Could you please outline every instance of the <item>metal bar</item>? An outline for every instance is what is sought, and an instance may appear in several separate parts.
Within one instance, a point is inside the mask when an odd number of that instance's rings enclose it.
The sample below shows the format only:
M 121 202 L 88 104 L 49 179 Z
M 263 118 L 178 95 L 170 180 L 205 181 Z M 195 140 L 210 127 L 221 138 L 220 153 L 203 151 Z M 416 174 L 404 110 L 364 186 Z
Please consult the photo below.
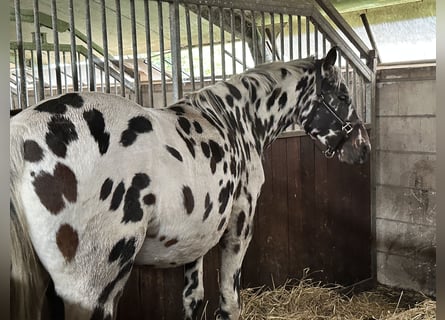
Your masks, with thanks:
M 209 13 L 209 20 L 208 18 L 209 24 L 209 32 L 210 52 L 210 57 L 211 83 L 214 84 L 215 82 L 215 70 L 214 51 L 214 43 L 213 24 L 213 20 L 212 7 L 210 6 L 208 7 Z
M 161 87 L 163 100 L 163 107 L 167 106 L 166 85 L 165 59 L 164 44 L 164 34 L 163 17 L 163 13 L 162 2 L 158 0 L 157 2 L 159 27 L 159 31 L 160 53 L 160 61 L 161 77 L 161 81 L 162 85 Z
M 101 0 L 101 8 L 102 30 L 103 49 L 104 61 L 105 83 L 105 91 L 106 93 L 110 93 L 110 84 L 109 65 L 108 44 L 108 34 L 106 16 L 106 7 L 105 0 Z
M 19 92 L 18 97 L 19 103 L 19 107 L 22 109 L 26 108 L 28 104 L 27 93 L 27 88 L 25 67 L 24 51 L 23 47 L 22 28 L 20 9 L 20 0 L 15 0 L 14 2 L 15 6 L 14 10 L 15 14 L 16 30 L 17 48 L 19 69 L 20 77 L 20 86 L 17 85 L 17 89 Z
M 275 17 L 274 13 L 270 13 L 271 25 L 271 39 L 270 39 L 272 46 L 272 60 L 275 61 L 276 59 L 277 54 L 276 50 L 276 46 L 275 27 Z
M 314 24 L 314 40 L 315 56 L 317 58 L 319 58 L 318 45 L 318 28 L 317 24 L 314 23 L 313 26 Z
M 116 10 L 116 15 L 117 35 L 118 49 L 119 63 L 120 85 L 121 90 L 121 94 L 124 98 L 125 96 L 125 78 L 123 55 L 123 47 L 122 34 L 121 9 L 120 0 L 115 0 Z
M 293 16 L 291 15 L 289 15 L 288 25 L 289 27 L 289 59 L 292 60 L 293 60 Z
M 266 58 L 266 39 L 265 22 L 265 15 L 263 11 L 261 13 L 261 24 L 262 42 L 262 61 L 260 62 L 264 63 L 266 61 L 265 56 Z
M 224 28 L 223 13 L 223 9 L 221 6 L 219 9 L 219 14 L 220 34 L 221 54 L 221 62 L 222 72 L 221 70 L 222 79 L 224 80 L 226 79 L 226 75 L 225 56 L 225 43 Z
M 34 97 L 34 104 L 38 103 L 37 102 L 37 96 L 38 96 L 35 74 L 35 69 L 34 56 L 34 52 L 35 51 L 31 50 L 31 63 L 32 77 L 33 81 Z
M 40 25 L 39 12 L 38 0 L 34 0 L 33 3 L 34 18 L 35 38 L 36 49 L 37 63 L 37 69 L 39 81 L 39 100 L 43 100 L 44 98 L 44 82 L 43 67 L 41 43 Z
M 130 14 L 131 24 L 132 42 L 133 64 L 133 70 L 134 78 L 136 101 L 139 104 L 141 104 L 140 81 L 139 76 L 137 45 L 136 24 L 135 4 L 134 0 L 130 0 Z
M 245 18 L 245 14 L 244 10 L 241 10 L 241 30 L 242 38 L 241 36 L 242 46 L 242 67 L 244 71 L 246 68 L 246 37 L 245 22 L 246 24 Z
M 199 4 L 198 7 L 198 13 L 197 17 L 198 31 L 198 40 L 199 62 L 200 82 L 201 88 L 205 87 L 204 86 L 204 76 L 203 57 L 203 53 L 202 32 L 202 8 Z
M 322 39 L 322 43 L 323 57 L 326 56 L 326 37 L 324 33 L 323 32 Z
M 297 19 L 298 27 L 298 58 L 301 59 L 302 57 L 302 32 L 301 27 L 302 29 L 301 21 L 301 17 L 302 16 L 298 15 L 298 21 Z
M 69 0 L 69 25 L 70 31 L 71 53 L 71 68 L 72 76 L 73 88 L 74 92 L 79 90 L 78 67 L 78 63 L 76 49 L 76 39 L 75 28 L 74 9 L 73 0 Z
M 353 101 L 354 105 L 358 106 L 357 105 L 357 93 L 356 78 L 356 74 L 357 72 L 355 68 L 353 68 Z
M 146 46 L 146 54 L 147 56 L 146 61 L 147 65 L 148 87 L 148 107 L 154 107 L 153 86 L 153 76 L 152 61 L 151 57 L 152 53 L 151 48 L 151 41 L 150 18 L 150 12 L 148 0 L 144 0 L 144 6 L 145 24 Z
M 369 50 L 365 44 L 355 32 L 352 28 L 344 19 L 341 15 L 335 8 L 331 1 L 327 0 L 316 0 L 317 4 L 324 10 L 329 17 L 335 24 L 346 36 L 351 42 L 359 51 L 362 57 L 368 57 Z M 313 12 L 317 11 L 321 15 L 319 11 L 315 10 Z
M 311 49 L 310 46 L 310 29 L 309 18 L 307 17 L 305 17 L 306 35 L 306 48 L 307 56 L 310 56 Z
M 380 56 L 378 52 L 377 45 L 371 29 L 365 13 L 361 13 L 360 16 L 362 20 L 364 26 L 369 39 L 372 47 L 375 51 L 377 59 L 377 63 L 381 63 Z
M 257 63 L 258 65 L 258 54 L 257 49 L 258 49 L 257 30 L 255 14 L 255 11 L 252 10 L 252 33 L 253 51 L 253 58 L 255 66 Z
M 49 91 L 49 95 L 52 96 L 52 84 L 51 69 L 50 56 L 50 52 L 48 51 L 46 51 L 47 57 L 47 65 L 48 73 Z
M 61 79 L 60 63 L 59 46 L 59 42 L 57 22 L 57 7 L 56 5 L 57 1 L 55 0 L 51 0 L 51 9 L 52 23 L 54 47 L 55 64 L 56 82 L 57 90 L 57 94 L 62 94 Z
M 93 57 L 92 36 L 91 24 L 90 5 L 90 0 L 85 0 L 85 10 L 86 17 L 85 15 L 86 29 L 87 41 L 88 57 L 89 79 L 89 89 L 90 91 L 94 91 L 96 90 L 95 81 L 95 75 Z
M 190 71 L 190 79 L 193 91 L 196 90 L 195 84 L 194 69 L 193 57 L 192 44 L 191 29 L 190 12 L 189 8 L 186 4 L 185 8 L 186 20 L 187 43 L 188 47 L 189 69 Z
M 78 68 L 79 76 L 79 86 L 78 90 L 82 91 L 83 89 L 82 74 L 81 57 L 81 52 L 77 53 L 77 59 L 78 63 L 76 68 Z
M 173 1 L 175 2 L 169 4 L 170 12 L 170 32 L 171 48 L 172 70 L 173 92 L 173 100 L 176 101 L 183 97 L 182 86 L 181 47 L 180 44 L 180 29 L 179 8 L 179 4 L 178 0 Z
M 65 88 L 65 92 L 68 92 L 67 76 L 66 67 L 66 53 L 64 50 L 63 55 L 63 60 L 64 72 Z
M 235 37 L 235 13 L 233 9 L 230 11 L 231 21 L 231 37 L 232 57 L 232 75 L 237 73 L 236 66 L 236 56 Z
M 279 14 L 280 20 L 280 46 L 281 44 L 280 50 L 281 56 L 280 58 L 283 62 L 284 60 L 284 19 L 283 14 Z
M 15 78 L 17 91 L 19 89 L 19 85 L 18 87 L 19 81 L 19 71 L 18 58 L 18 54 L 17 50 L 14 50 L 14 56 L 15 74 Z M 17 96 L 19 105 L 21 105 L 21 97 L 18 93 Z M 10 91 L 11 93 L 11 90 Z M 25 107 L 26 109 L 26 106 Z
M 348 89 L 349 87 L 349 63 L 347 59 L 345 62 L 345 80 L 347 84 Z

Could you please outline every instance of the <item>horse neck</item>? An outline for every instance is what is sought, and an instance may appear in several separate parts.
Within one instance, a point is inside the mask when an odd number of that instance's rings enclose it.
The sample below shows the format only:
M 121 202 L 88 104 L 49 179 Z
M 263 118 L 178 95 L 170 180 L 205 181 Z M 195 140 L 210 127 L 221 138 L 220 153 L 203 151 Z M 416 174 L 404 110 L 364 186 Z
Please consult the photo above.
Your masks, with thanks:
M 294 67 L 290 70 L 282 63 L 283 68 L 277 67 L 271 70 L 267 68 L 245 73 L 201 90 L 189 97 L 195 106 L 218 126 L 224 126 L 229 134 L 229 139 L 235 137 L 254 146 L 258 153 L 262 154 L 266 147 L 271 143 L 287 128 L 293 124 L 300 124 L 302 119 L 301 114 L 309 105 L 311 94 L 315 94 L 312 72 L 306 64 L 300 68 Z

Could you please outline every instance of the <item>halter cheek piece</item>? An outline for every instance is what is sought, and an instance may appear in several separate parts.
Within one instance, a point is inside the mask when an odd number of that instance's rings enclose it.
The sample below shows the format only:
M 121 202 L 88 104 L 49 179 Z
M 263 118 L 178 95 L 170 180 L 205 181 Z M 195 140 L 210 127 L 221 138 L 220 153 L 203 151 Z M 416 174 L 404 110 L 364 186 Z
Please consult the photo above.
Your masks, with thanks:
M 349 137 L 349 134 L 352 132 L 353 128 L 349 121 L 345 121 L 340 117 L 332 106 L 327 103 L 324 97 L 321 89 L 322 83 L 322 74 L 321 76 L 322 60 L 317 60 L 315 64 L 316 68 L 316 93 L 318 102 L 326 108 L 341 125 L 342 130 L 343 134 L 343 139 L 340 140 L 335 147 L 327 146 L 327 149 L 323 153 L 327 158 L 331 158 L 335 155 L 338 150 Z

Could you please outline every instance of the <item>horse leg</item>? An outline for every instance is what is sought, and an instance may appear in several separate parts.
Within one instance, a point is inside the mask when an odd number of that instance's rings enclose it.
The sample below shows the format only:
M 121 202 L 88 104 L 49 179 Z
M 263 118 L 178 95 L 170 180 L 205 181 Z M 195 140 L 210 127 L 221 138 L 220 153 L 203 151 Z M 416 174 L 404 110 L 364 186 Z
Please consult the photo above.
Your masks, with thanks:
M 240 297 L 241 269 L 242 262 L 252 237 L 253 217 L 255 209 L 255 204 L 249 196 L 250 201 L 245 200 L 241 206 L 236 206 L 232 214 L 225 232 L 220 242 L 221 252 L 220 298 L 220 308 L 217 313 L 217 319 L 224 320 L 235 320 L 239 318 L 241 310 Z
M 193 320 L 198 319 L 202 310 L 202 305 L 204 296 L 203 277 L 203 257 L 201 257 L 193 262 L 189 263 L 185 265 L 185 284 L 183 294 L 183 303 L 185 314 L 185 320 Z

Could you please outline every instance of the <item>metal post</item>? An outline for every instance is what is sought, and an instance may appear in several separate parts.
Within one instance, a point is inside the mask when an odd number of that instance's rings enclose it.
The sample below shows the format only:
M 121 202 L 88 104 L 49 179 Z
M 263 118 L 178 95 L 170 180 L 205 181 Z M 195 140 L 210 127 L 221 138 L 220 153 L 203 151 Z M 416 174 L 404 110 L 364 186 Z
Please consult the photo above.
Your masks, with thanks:
M 186 21 L 187 42 L 188 50 L 188 54 L 190 75 L 190 79 L 193 91 L 196 90 L 195 86 L 194 71 L 193 54 L 192 47 L 193 49 L 191 31 L 190 12 L 189 7 L 186 5 L 185 7 Z
M 211 79 L 211 83 L 214 84 L 215 82 L 215 70 L 214 51 L 214 41 L 213 26 L 213 22 L 212 7 L 208 7 L 209 16 L 209 20 L 208 18 L 209 24 L 209 32 L 210 52 L 210 59 Z
M 37 66 L 39 90 L 39 100 L 43 100 L 44 98 L 44 81 L 43 68 L 41 38 L 40 29 L 39 8 L 38 4 L 38 0 L 34 0 L 33 3 L 34 17 L 35 37 L 34 41 L 35 40 L 37 60 Z
M 140 87 L 139 75 L 138 66 L 137 41 L 136 30 L 136 24 L 135 5 L 134 0 L 130 0 L 130 6 L 131 26 L 132 40 L 133 62 L 133 66 L 134 78 L 136 101 L 139 105 L 143 102 L 141 100 Z
M 15 13 L 16 27 L 17 47 L 18 59 L 20 78 L 20 87 L 17 82 L 17 89 L 19 92 L 18 96 L 19 100 L 19 105 L 22 110 L 28 106 L 27 94 L 26 75 L 25 70 L 26 66 L 25 65 L 24 53 L 22 33 L 22 29 L 20 7 L 20 0 L 15 0 Z
M 72 76 L 73 88 L 74 92 L 79 90 L 78 67 L 78 62 L 76 48 L 76 41 L 75 28 L 74 13 L 73 0 L 69 0 L 69 17 L 71 48 L 71 68 Z
M 199 58 L 199 62 L 200 80 L 201 88 L 205 87 L 204 86 L 204 77 L 203 56 L 203 52 L 202 47 L 203 49 L 202 36 L 202 9 L 201 5 L 198 5 L 198 13 L 197 17 L 198 31 L 198 40 Z
M 170 12 L 170 34 L 171 44 L 172 66 L 173 95 L 173 100 L 176 101 L 183 97 L 182 79 L 181 57 L 180 34 L 180 29 L 179 8 L 179 4 L 178 0 L 173 1 L 175 2 L 169 4 Z
M 109 66 L 108 45 L 108 34 L 106 18 L 106 9 L 105 0 L 101 0 L 101 4 L 100 2 L 101 7 L 102 29 L 103 48 L 104 56 L 104 62 L 105 84 L 105 91 L 106 93 L 110 93 L 110 83 Z
M 297 19 L 298 29 L 298 59 L 301 59 L 302 57 L 302 42 L 301 35 L 302 37 L 301 24 L 301 16 L 299 15 Z
M 235 33 L 235 13 L 233 9 L 230 11 L 231 19 L 231 37 L 232 57 L 232 75 L 237 73 L 236 68 L 236 60 Z
M 61 76 L 60 63 L 59 39 L 58 35 L 57 20 L 57 11 L 56 0 L 52 0 L 51 3 L 52 20 L 52 24 L 54 43 L 55 68 L 56 78 L 57 94 L 61 94 L 62 92 Z
M 242 65 L 244 71 L 246 68 L 246 34 L 245 25 L 246 23 L 245 18 L 245 14 L 244 10 L 241 10 L 241 28 L 242 40 L 241 38 L 242 44 Z
M 88 57 L 89 79 L 89 90 L 91 91 L 96 91 L 95 76 L 94 64 L 93 57 L 93 53 L 92 36 L 91 25 L 90 4 L 90 0 L 85 0 L 86 12 L 86 29 L 87 41 Z
M 289 59 L 292 60 L 293 60 L 293 16 L 291 15 L 289 15 L 288 25 L 289 27 Z
M 164 42 L 164 36 L 163 15 L 162 2 L 158 0 L 157 2 L 158 12 L 159 29 L 160 55 L 161 80 L 162 86 L 161 85 L 163 100 L 163 107 L 167 106 L 166 85 L 165 61 Z
M 124 70 L 123 51 L 122 31 L 121 12 L 121 7 L 120 0 L 115 0 L 116 8 L 116 18 L 117 32 L 118 48 L 119 64 L 120 84 L 121 90 L 121 94 L 124 98 L 125 96 L 125 74 Z
M 148 104 L 150 107 L 154 107 L 153 102 L 154 104 L 153 97 L 153 80 L 152 73 L 153 71 L 152 67 L 151 54 L 152 56 L 151 47 L 151 41 L 150 18 L 150 12 L 149 7 L 148 0 L 144 0 L 145 25 L 146 43 L 146 53 L 147 57 L 146 59 L 147 63 L 148 85 L 148 96 L 149 100 Z
M 223 8 L 220 7 L 219 10 L 219 14 L 220 34 L 221 54 L 221 63 L 222 69 L 221 76 L 222 74 L 222 79 L 225 80 L 226 76 L 225 56 L 225 42 L 224 29 L 223 12 Z
M 280 19 L 280 58 L 283 62 L 284 60 L 284 24 L 284 19 L 283 14 L 280 13 L 279 17 Z

